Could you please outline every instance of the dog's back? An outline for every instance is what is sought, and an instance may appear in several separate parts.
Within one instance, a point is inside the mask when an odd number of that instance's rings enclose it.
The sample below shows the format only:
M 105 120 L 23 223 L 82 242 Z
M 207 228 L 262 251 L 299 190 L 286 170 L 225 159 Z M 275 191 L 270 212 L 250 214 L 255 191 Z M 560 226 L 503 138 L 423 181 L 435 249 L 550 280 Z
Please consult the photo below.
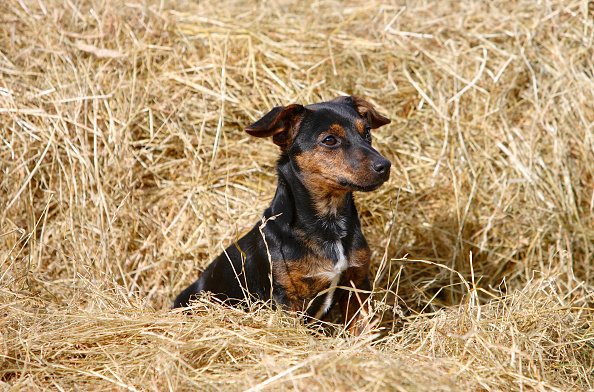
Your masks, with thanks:
M 213 293 L 216 298 L 231 304 L 241 300 L 252 299 L 266 300 L 270 299 L 270 265 L 266 256 L 262 251 L 262 239 L 257 224 L 251 231 L 244 236 L 236 243 L 228 247 L 224 252 L 211 262 L 196 281 L 181 292 L 174 301 L 174 308 L 188 306 L 192 298 L 201 292 L 206 291 Z

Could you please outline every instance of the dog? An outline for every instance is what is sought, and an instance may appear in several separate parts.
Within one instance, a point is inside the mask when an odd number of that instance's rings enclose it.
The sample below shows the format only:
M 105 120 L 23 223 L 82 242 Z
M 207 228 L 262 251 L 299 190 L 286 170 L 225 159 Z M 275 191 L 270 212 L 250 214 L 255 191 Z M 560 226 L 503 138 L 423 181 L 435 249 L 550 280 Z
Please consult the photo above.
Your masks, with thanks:
M 342 96 L 330 101 L 305 106 L 298 104 L 275 107 L 258 121 L 245 129 L 248 134 L 261 138 L 270 138 L 282 150 L 277 163 L 278 184 L 273 200 L 264 213 L 263 221 L 257 224 L 244 236 L 230 246 L 208 266 L 197 280 L 178 295 L 174 302 L 174 308 L 189 306 L 191 300 L 201 292 L 211 292 L 213 296 L 232 305 L 248 299 L 269 300 L 287 310 L 303 312 L 310 319 L 323 319 L 335 303 L 340 303 L 343 324 L 354 334 L 361 333 L 367 311 L 363 305 L 369 296 L 371 288 L 369 277 L 370 250 L 361 229 L 361 225 L 353 197 L 354 191 L 369 192 L 377 189 L 389 178 L 391 162 L 372 147 L 371 130 L 390 123 L 389 119 L 383 116 L 367 101 L 355 96 Z

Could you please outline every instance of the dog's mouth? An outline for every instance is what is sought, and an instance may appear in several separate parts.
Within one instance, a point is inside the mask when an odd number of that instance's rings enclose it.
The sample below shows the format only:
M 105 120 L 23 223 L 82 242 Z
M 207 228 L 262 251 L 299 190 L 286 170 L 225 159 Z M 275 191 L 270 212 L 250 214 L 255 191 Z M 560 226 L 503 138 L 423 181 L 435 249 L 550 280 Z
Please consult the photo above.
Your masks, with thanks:
M 343 187 L 353 191 L 369 192 L 378 189 L 386 180 L 387 179 L 383 179 L 379 181 L 369 185 L 361 185 L 353 183 L 345 179 L 339 179 L 339 184 Z

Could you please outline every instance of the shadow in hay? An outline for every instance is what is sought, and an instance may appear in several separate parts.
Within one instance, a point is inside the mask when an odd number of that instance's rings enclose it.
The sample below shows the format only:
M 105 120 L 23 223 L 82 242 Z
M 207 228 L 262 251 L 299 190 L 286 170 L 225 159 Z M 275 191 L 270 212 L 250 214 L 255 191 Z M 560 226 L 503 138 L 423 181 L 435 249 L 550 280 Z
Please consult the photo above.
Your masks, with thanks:
M 377 307 L 382 317 L 381 325 L 392 330 L 402 324 L 402 317 L 423 313 L 431 313 L 443 308 L 460 304 L 468 296 L 468 287 L 472 287 L 473 277 L 476 286 L 489 291 L 499 290 L 503 277 L 510 273 L 509 268 L 514 266 L 509 263 L 495 265 L 489 261 L 489 252 L 479 249 L 483 233 L 478 223 L 468 218 L 461 227 L 457 216 L 446 214 L 439 214 L 429 223 L 421 223 L 403 228 L 405 233 L 398 243 L 390 245 L 389 254 L 396 256 L 390 260 L 389 274 L 384 272 L 377 285 L 378 291 L 375 297 Z M 487 301 L 487 296 L 479 291 L 479 296 L 484 295 Z

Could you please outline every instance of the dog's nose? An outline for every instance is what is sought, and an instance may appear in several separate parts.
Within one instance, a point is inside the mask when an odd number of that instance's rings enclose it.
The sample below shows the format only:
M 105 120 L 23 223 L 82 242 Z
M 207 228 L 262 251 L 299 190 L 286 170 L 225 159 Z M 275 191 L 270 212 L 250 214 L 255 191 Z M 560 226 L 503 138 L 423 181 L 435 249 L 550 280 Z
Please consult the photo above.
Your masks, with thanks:
M 382 158 L 375 161 L 374 161 L 372 165 L 374 170 L 379 174 L 381 174 L 385 173 L 389 171 L 391 166 L 391 162 L 386 159 Z

